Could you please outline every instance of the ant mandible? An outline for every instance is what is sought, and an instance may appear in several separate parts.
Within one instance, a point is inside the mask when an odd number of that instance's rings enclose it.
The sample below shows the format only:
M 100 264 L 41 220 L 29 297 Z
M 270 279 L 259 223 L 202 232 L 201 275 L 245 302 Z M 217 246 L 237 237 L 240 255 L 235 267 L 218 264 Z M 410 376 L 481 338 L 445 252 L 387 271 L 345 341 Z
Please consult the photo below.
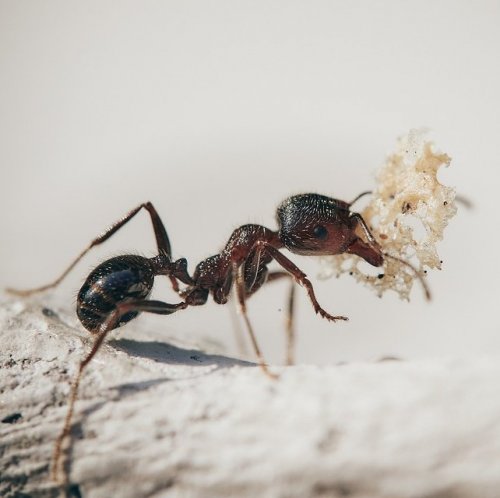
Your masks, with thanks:
M 11 293 L 26 296 L 57 286 L 88 251 L 108 239 L 144 208 L 150 213 L 159 255 L 149 258 L 136 255 L 123 255 L 112 258 L 97 266 L 90 274 L 80 290 L 77 299 L 77 315 L 84 327 L 95 336 L 91 350 L 83 359 L 73 380 L 67 413 L 63 427 L 55 446 L 52 465 L 52 477 L 57 481 L 62 445 L 69 432 L 81 377 L 84 370 L 98 351 L 109 332 L 133 319 L 141 312 L 168 315 L 188 307 L 206 304 L 210 292 L 216 304 L 225 304 L 233 287 L 260 367 L 269 377 L 276 378 L 267 368 L 246 311 L 246 300 L 267 282 L 287 276 L 305 288 L 315 312 L 329 321 L 348 320 L 345 316 L 332 315 L 323 309 L 317 301 L 312 284 L 304 273 L 279 250 L 286 249 L 295 254 L 313 256 L 349 253 L 357 255 L 375 267 L 382 266 L 385 257 L 394 258 L 413 269 L 420 279 L 428 298 L 429 292 L 418 272 L 408 263 L 382 251 L 361 215 L 350 210 L 353 203 L 370 192 L 363 192 L 350 203 L 317 194 L 302 194 L 287 198 L 277 209 L 278 232 L 260 225 L 248 224 L 235 229 L 222 252 L 205 259 L 198 264 L 192 276 L 188 274 L 186 258 L 172 260 L 170 241 L 164 226 L 152 202 L 147 202 L 138 206 L 92 241 L 55 281 L 42 287 L 24 291 L 9 289 Z M 175 292 L 182 298 L 181 302 L 174 304 L 148 299 L 153 286 L 154 276 L 168 276 Z M 268 266 L 274 259 L 283 270 L 270 272 Z M 359 228 L 366 240 L 358 236 Z M 186 285 L 181 290 L 179 283 Z

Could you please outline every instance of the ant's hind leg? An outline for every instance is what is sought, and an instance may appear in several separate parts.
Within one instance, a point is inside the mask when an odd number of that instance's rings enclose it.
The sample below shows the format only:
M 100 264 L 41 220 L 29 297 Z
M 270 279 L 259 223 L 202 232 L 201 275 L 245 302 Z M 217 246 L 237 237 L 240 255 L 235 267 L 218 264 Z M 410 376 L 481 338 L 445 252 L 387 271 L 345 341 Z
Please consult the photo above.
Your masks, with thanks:
M 166 230 L 157 212 L 152 203 L 147 202 L 138 206 L 112 225 L 96 238 L 80 253 L 57 279 L 50 283 L 40 287 L 26 290 L 21 290 L 9 288 L 5 291 L 20 296 L 27 296 L 56 287 L 70 272 L 83 257 L 94 247 L 104 242 L 108 239 L 130 220 L 144 207 L 149 212 L 152 222 L 159 253 L 166 255 L 170 260 L 171 256 L 171 247 Z
M 61 471 L 64 471 L 62 483 L 67 485 L 69 478 L 64 463 L 61 459 L 62 455 L 63 443 L 70 433 L 71 423 L 74 411 L 75 404 L 82 375 L 84 370 L 99 350 L 108 333 L 116 327 L 121 317 L 126 314 L 135 311 L 152 313 L 166 315 L 171 314 L 188 306 L 185 302 L 174 304 L 170 304 L 159 301 L 147 300 L 139 300 L 120 304 L 116 308 L 108 317 L 99 328 L 90 352 L 81 361 L 76 374 L 72 382 L 67 413 L 64 420 L 64 424 L 55 444 L 52 458 L 51 473 L 52 480 L 56 482 L 61 482 L 59 478 Z
M 240 312 L 243 317 L 248 332 L 260 367 L 267 376 L 274 380 L 275 380 L 279 377 L 275 374 L 271 373 L 268 368 L 260 349 L 252 326 L 247 314 L 246 304 L 245 287 L 244 276 L 241 270 L 242 267 L 238 268 L 233 263 L 233 272 L 236 289 L 236 293 L 238 301 Z
M 285 328 L 287 344 L 286 345 L 286 353 L 285 364 L 290 366 L 294 364 L 295 340 L 294 315 L 295 289 L 295 283 L 291 274 L 284 271 L 274 271 L 269 273 L 267 283 L 286 277 L 286 278 L 290 278 L 290 285 L 286 308 Z

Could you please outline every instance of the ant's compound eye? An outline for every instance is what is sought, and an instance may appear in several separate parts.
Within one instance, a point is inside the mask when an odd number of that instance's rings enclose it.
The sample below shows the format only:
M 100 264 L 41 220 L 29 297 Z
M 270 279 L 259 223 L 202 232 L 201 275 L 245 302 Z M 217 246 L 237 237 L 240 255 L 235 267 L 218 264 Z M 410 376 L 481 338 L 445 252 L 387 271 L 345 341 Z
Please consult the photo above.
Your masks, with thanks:
M 327 230 L 324 226 L 320 225 L 318 225 L 314 227 L 313 232 L 314 237 L 318 239 L 326 239 L 328 235 L 328 231 Z

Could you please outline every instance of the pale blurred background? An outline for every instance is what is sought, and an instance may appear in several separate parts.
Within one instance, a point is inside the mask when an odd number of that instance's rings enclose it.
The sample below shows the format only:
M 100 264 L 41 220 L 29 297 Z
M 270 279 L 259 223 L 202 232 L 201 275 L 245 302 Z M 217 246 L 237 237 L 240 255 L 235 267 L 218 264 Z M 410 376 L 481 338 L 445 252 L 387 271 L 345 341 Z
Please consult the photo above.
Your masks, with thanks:
M 297 294 L 298 362 L 317 363 L 370 360 L 391 354 L 405 358 L 500 354 L 498 227 L 500 112 L 500 1 L 211 1 L 34 2 L 1 0 L 0 5 L 0 286 L 36 287 L 54 278 L 91 239 L 137 204 L 147 200 L 154 202 L 167 227 L 176 257 L 186 256 L 192 270 L 200 260 L 220 250 L 235 227 L 252 221 L 275 228 L 275 207 L 288 195 L 303 192 L 318 192 L 347 200 L 374 186 L 374 174 L 400 135 L 415 127 L 429 127 L 431 139 L 453 158 L 452 166 L 439 177 L 475 203 L 473 212 L 462 209 L 450 225 L 440 249 L 444 270 L 428 276 L 435 300 L 425 304 L 420 288 L 415 288 L 409 304 L 390 294 L 381 299 L 347 277 L 318 282 L 319 263 L 311 258 L 292 257 L 315 281 L 319 301 L 332 313 L 349 315 L 349 323 L 330 324 L 315 315 L 302 289 Z M 237 352 L 229 308 L 210 304 L 168 317 L 143 316 L 136 326 L 168 336 L 191 337 L 220 342 L 229 354 Z M 72 308 L 76 292 L 92 266 L 112 255 L 130 252 L 154 255 L 154 240 L 148 215 L 142 214 L 79 265 L 57 294 L 62 307 Z M 276 282 L 260 291 L 249 303 L 250 315 L 268 361 L 281 362 L 283 353 L 283 314 L 287 285 Z M 157 287 L 156 297 L 172 302 L 178 301 L 164 282 Z

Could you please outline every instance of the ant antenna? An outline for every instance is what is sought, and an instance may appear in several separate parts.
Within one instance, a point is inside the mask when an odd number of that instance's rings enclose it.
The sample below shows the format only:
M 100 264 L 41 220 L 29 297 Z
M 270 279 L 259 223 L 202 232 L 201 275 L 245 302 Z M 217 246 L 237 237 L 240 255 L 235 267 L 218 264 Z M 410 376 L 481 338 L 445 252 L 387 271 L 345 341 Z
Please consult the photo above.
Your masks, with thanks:
M 397 261 L 411 269 L 415 275 L 419 280 L 423 288 L 426 300 L 430 301 L 432 296 L 430 290 L 425 281 L 422 275 L 412 264 L 407 261 L 395 256 L 391 255 L 387 253 L 381 253 L 386 257 Z
M 474 204 L 470 199 L 465 196 L 458 194 L 455 197 L 455 201 L 462 205 L 467 209 L 471 210 L 474 208 Z
M 373 193 L 373 191 L 369 190 L 370 191 L 365 191 L 360 194 L 353 199 L 348 205 L 350 207 L 361 198 L 367 195 L 369 195 Z

